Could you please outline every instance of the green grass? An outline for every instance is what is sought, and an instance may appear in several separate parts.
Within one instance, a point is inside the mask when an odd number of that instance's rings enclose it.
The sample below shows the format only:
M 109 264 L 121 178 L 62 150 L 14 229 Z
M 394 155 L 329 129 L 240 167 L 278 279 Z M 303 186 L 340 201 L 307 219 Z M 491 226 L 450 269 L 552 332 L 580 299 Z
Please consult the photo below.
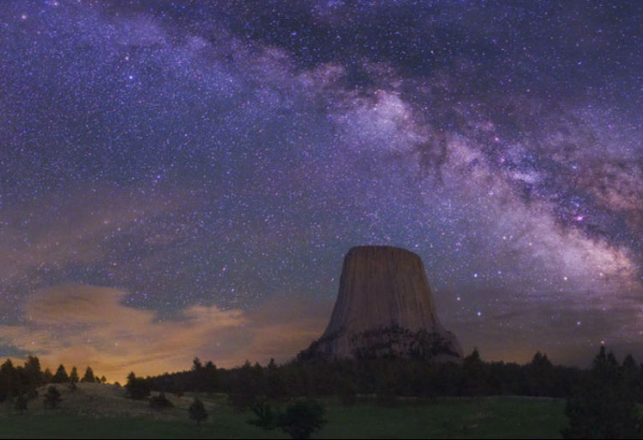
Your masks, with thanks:
M 368 403 L 362 403 L 347 407 L 332 401 L 326 402 L 328 424 L 316 438 L 560 438 L 559 430 L 565 422 L 563 401 L 503 397 L 472 399 L 442 399 L 431 402 L 401 403 L 393 407 L 384 407 Z M 63 411 L 53 412 L 35 411 L 30 414 L 0 416 L 0 438 L 222 438 L 285 438 L 280 431 L 266 432 L 246 423 L 253 416 L 249 413 L 236 414 L 229 407 L 214 399 L 209 401 L 213 406 L 209 420 L 199 428 L 187 419 L 165 420 L 155 420 L 148 417 L 95 417 L 72 415 Z
M 408 404 L 390 408 L 372 405 L 363 405 L 347 408 L 336 406 L 329 407 L 329 423 L 322 435 L 327 438 L 506 438 L 560 438 L 559 430 L 567 422 L 564 413 L 564 402 L 552 400 L 539 400 L 515 398 L 484 398 L 479 399 L 444 399 L 428 404 Z

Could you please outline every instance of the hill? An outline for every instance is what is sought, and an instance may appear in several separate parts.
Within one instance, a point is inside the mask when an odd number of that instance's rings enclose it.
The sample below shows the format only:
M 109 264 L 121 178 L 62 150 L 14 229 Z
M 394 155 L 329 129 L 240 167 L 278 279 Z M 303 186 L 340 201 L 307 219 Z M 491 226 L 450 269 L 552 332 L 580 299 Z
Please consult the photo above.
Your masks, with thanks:
M 43 407 L 42 398 L 46 392 L 48 385 L 38 389 L 38 397 L 30 401 L 28 413 L 33 416 L 50 415 L 54 413 L 69 416 L 96 418 L 116 418 L 121 417 L 157 420 L 177 420 L 186 418 L 187 410 L 192 401 L 192 397 L 188 396 L 179 397 L 173 394 L 165 395 L 175 407 L 162 410 L 155 410 L 150 407 L 148 400 L 135 400 L 127 398 L 125 389 L 117 385 L 93 383 L 79 383 L 73 392 L 67 385 L 55 385 L 61 394 L 62 402 L 57 410 L 48 410 Z M 210 400 L 205 402 L 207 411 L 216 411 L 219 405 Z M 13 414 L 12 406 L 6 404 L 3 412 L 5 416 Z

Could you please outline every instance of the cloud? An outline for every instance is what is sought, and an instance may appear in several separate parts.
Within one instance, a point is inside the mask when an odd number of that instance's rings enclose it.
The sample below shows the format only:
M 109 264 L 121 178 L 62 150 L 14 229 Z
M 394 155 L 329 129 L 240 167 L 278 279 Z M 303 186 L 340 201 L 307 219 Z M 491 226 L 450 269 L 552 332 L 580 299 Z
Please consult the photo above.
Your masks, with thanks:
M 89 365 L 112 380 L 122 380 L 132 370 L 141 376 L 188 368 L 195 356 L 212 360 L 219 366 L 235 366 L 248 359 L 264 362 L 273 357 L 279 360 L 286 360 L 308 345 L 323 329 L 329 307 L 319 307 L 318 303 L 277 298 L 253 312 L 246 312 L 236 309 L 224 310 L 216 306 L 192 306 L 183 310 L 180 316 L 173 319 L 162 319 L 153 311 L 136 308 L 127 304 L 127 292 L 113 288 L 68 284 L 37 292 L 28 299 L 22 324 L 0 326 L 0 344 L 15 347 L 13 353 L 32 353 L 41 357 L 46 365 L 54 369 L 59 363 L 81 367 Z
M 187 207 L 190 199 L 178 191 L 161 196 L 148 187 L 142 186 L 128 190 L 103 185 L 99 188 L 94 187 L 49 194 L 24 203 L 16 203 L 9 209 L 4 210 L 0 216 L 0 274 L 4 285 L 27 274 L 33 276 L 32 271 L 55 270 L 70 264 L 89 264 L 105 258 L 105 248 L 96 245 L 96 241 L 112 239 L 119 232 L 135 228 L 160 216 Z

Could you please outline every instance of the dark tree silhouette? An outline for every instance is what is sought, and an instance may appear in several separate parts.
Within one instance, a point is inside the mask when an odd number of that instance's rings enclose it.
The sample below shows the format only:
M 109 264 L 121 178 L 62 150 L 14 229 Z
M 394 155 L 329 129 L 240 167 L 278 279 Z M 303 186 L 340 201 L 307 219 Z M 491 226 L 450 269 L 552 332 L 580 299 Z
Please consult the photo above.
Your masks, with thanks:
M 625 391 L 628 395 L 628 399 L 638 402 L 641 392 L 641 385 L 642 387 L 641 379 L 639 375 L 639 368 L 635 360 L 631 355 L 627 355 L 624 360 L 622 365 L 621 372 L 624 383 Z
M 23 386 L 28 389 L 40 387 L 44 383 L 44 379 L 39 359 L 34 356 L 28 356 L 28 357 L 23 367 Z
M 3 401 L 16 395 L 19 391 L 19 376 L 17 371 L 10 359 L 7 359 L 0 367 L 0 401 Z
M 45 395 L 44 396 L 44 407 L 50 409 L 56 409 L 62 400 L 61 395 L 57 388 L 54 386 L 49 386 Z
M 287 395 L 286 385 L 283 379 L 279 373 L 279 369 L 274 360 L 271 358 L 265 370 L 265 393 L 268 398 L 274 400 L 278 400 Z
M 263 380 L 263 372 L 262 367 L 258 364 L 252 366 L 247 360 L 242 367 L 236 370 L 232 379 L 231 389 L 228 395 L 228 401 L 235 410 L 240 412 L 249 409 L 254 405 L 261 390 L 261 383 Z
M 151 394 L 151 389 L 148 381 L 143 378 L 138 378 L 132 371 L 128 377 L 128 381 L 125 387 L 129 397 L 136 400 L 141 400 L 146 398 Z
M 536 396 L 551 396 L 555 394 L 554 368 L 547 355 L 537 352 L 532 359 L 531 363 L 526 366 L 527 370 L 527 391 L 529 395 Z
M 46 368 L 43 373 L 43 382 L 44 384 L 51 383 L 53 378 L 53 374 L 49 368 Z
M 199 357 L 195 357 L 193 361 L 193 365 L 192 370 L 194 371 L 198 371 L 202 369 L 203 367 L 203 365 Z
M 512 395 L 570 397 L 587 372 L 574 367 L 555 366 L 545 354 L 537 353 L 529 364 L 523 365 L 501 362 L 485 362 L 475 350 L 460 363 L 430 363 L 420 359 L 390 358 L 328 360 L 296 360 L 280 365 L 271 362 L 265 367 L 247 362 L 241 367 L 231 369 L 215 368 L 211 362 L 203 363 L 199 360 L 191 369 L 145 379 L 152 389 L 168 393 L 195 392 L 218 392 L 227 394 L 233 409 L 240 411 L 251 409 L 256 402 L 264 400 L 272 401 L 305 396 L 313 398 L 339 396 L 344 403 L 351 404 L 358 395 L 376 395 L 382 403 L 391 403 L 400 397 L 432 398 L 439 396 Z M 639 394 L 639 399 L 643 400 L 643 388 L 632 384 L 631 389 Z M 632 361 L 625 360 L 624 365 L 631 365 L 625 370 L 633 372 Z M 643 381 L 643 366 L 638 369 L 639 382 Z M 204 373 L 211 371 L 217 375 L 210 377 Z
M 82 377 L 81 382 L 86 383 L 94 383 L 97 381 L 91 367 L 87 367 L 84 374 L 83 379 Z
M 278 414 L 274 412 L 271 406 L 268 402 L 264 401 L 259 401 L 252 406 L 252 410 L 256 417 L 256 419 L 249 420 L 248 423 L 266 430 L 274 430 L 277 426 L 278 419 Z
M 213 362 L 207 361 L 205 365 L 201 374 L 200 382 L 204 390 L 209 393 L 216 391 L 218 384 L 218 373 L 217 368 Z
M 78 372 L 76 367 L 74 366 L 71 371 L 69 375 L 69 382 L 74 384 L 78 383 L 80 379 L 79 378 Z
M 562 430 L 563 437 L 571 439 L 595 439 L 610 438 L 614 439 L 639 438 L 643 436 L 642 422 L 636 404 L 636 393 L 631 390 L 624 370 L 631 368 L 631 361 L 627 361 L 627 365 L 621 368 L 612 353 L 606 353 L 605 347 L 601 347 L 600 351 L 594 360 L 592 368 L 581 383 L 575 394 L 567 401 L 566 414 L 569 419 L 569 426 Z
M 67 383 L 69 382 L 69 377 L 65 368 L 61 363 L 56 371 L 56 372 L 53 377 L 51 382 L 54 383 L 58 384 Z
M 78 375 L 77 368 L 74 366 L 71 371 L 69 375 L 69 389 L 73 391 L 77 390 L 77 385 L 79 381 L 79 377 Z
M 486 391 L 486 375 L 487 377 L 486 366 L 480 356 L 479 352 L 476 347 L 472 353 L 463 359 L 462 369 L 463 371 L 462 394 L 474 396 L 479 395 L 484 395 Z
M 209 360 L 204 366 L 198 357 L 193 360 L 193 364 L 191 372 L 192 376 L 192 381 L 191 388 L 194 389 L 210 393 L 216 391 L 218 384 L 218 374 L 216 366 Z
M 190 419 L 194 420 L 199 426 L 204 421 L 208 418 L 208 414 L 204 406 L 203 402 L 199 399 L 195 398 L 193 402 L 190 406 L 188 410 Z

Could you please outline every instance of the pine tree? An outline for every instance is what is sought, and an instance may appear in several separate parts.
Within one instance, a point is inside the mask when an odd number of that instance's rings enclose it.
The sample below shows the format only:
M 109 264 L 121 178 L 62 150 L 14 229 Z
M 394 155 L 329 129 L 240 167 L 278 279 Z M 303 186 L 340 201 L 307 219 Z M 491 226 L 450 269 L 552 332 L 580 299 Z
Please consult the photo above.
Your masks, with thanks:
M 235 410 L 239 412 L 244 411 L 252 407 L 260 393 L 260 389 L 263 377 L 263 371 L 260 365 L 252 366 L 247 360 L 242 367 L 237 369 L 233 382 L 233 392 L 228 393 L 228 401 Z
M 69 381 L 73 383 L 78 383 L 80 379 L 78 373 L 77 367 L 74 366 L 71 371 L 70 375 L 69 376 Z
M 23 372 L 25 380 L 25 385 L 29 388 L 36 388 L 43 384 L 44 380 L 39 359 L 34 356 L 28 356 L 27 360 L 24 365 Z
M 151 391 L 150 385 L 147 380 L 142 378 L 138 378 L 132 371 L 128 376 L 128 381 L 125 387 L 128 395 L 131 399 L 140 400 L 147 398 L 150 395 Z
M 487 377 L 485 364 L 482 360 L 477 348 L 475 348 L 471 354 L 463 359 L 462 367 L 463 377 L 463 382 L 461 386 L 461 393 L 468 396 L 483 395 L 487 392 Z
M 201 360 L 200 361 L 199 357 L 195 357 L 193 361 L 193 365 L 192 370 L 196 372 L 200 371 L 203 367 Z
M 81 382 L 86 383 L 92 383 L 96 382 L 96 379 L 94 375 L 93 371 L 91 367 L 87 367 L 84 374 L 83 379 L 82 377 Z
M 64 365 L 61 364 L 54 375 L 51 382 L 59 384 L 64 383 L 68 383 L 69 381 L 69 377 L 64 366 Z
M 276 400 L 280 399 L 285 396 L 286 392 L 286 388 L 278 367 L 273 359 L 271 358 L 266 368 L 265 373 L 265 389 L 266 396 L 270 399 Z
M 53 374 L 49 368 L 46 368 L 43 373 L 43 382 L 44 384 L 51 383 L 51 382 L 53 378 Z
M 526 366 L 527 376 L 528 394 L 534 396 L 550 396 L 553 394 L 554 382 L 553 378 L 554 376 L 553 366 L 546 355 L 539 352 L 537 352 L 532 359 L 531 363 Z
M 211 393 L 217 390 L 219 384 L 218 381 L 218 373 L 217 368 L 213 362 L 208 361 L 203 369 L 201 374 L 202 378 L 203 391 Z
M 636 401 L 638 401 L 641 390 L 641 383 L 639 375 L 638 366 L 635 360 L 631 355 L 627 355 L 622 364 L 621 372 L 624 382 L 625 390 L 629 395 L 629 399 Z
M 79 377 L 78 372 L 76 367 L 74 366 L 71 371 L 69 377 L 70 388 L 75 391 L 76 387 L 76 386 L 79 381 Z
M 7 359 L 0 367 L 0 401 L 3 401 L 16 395 L 18 391 L 17 371 L 10 359 Z

